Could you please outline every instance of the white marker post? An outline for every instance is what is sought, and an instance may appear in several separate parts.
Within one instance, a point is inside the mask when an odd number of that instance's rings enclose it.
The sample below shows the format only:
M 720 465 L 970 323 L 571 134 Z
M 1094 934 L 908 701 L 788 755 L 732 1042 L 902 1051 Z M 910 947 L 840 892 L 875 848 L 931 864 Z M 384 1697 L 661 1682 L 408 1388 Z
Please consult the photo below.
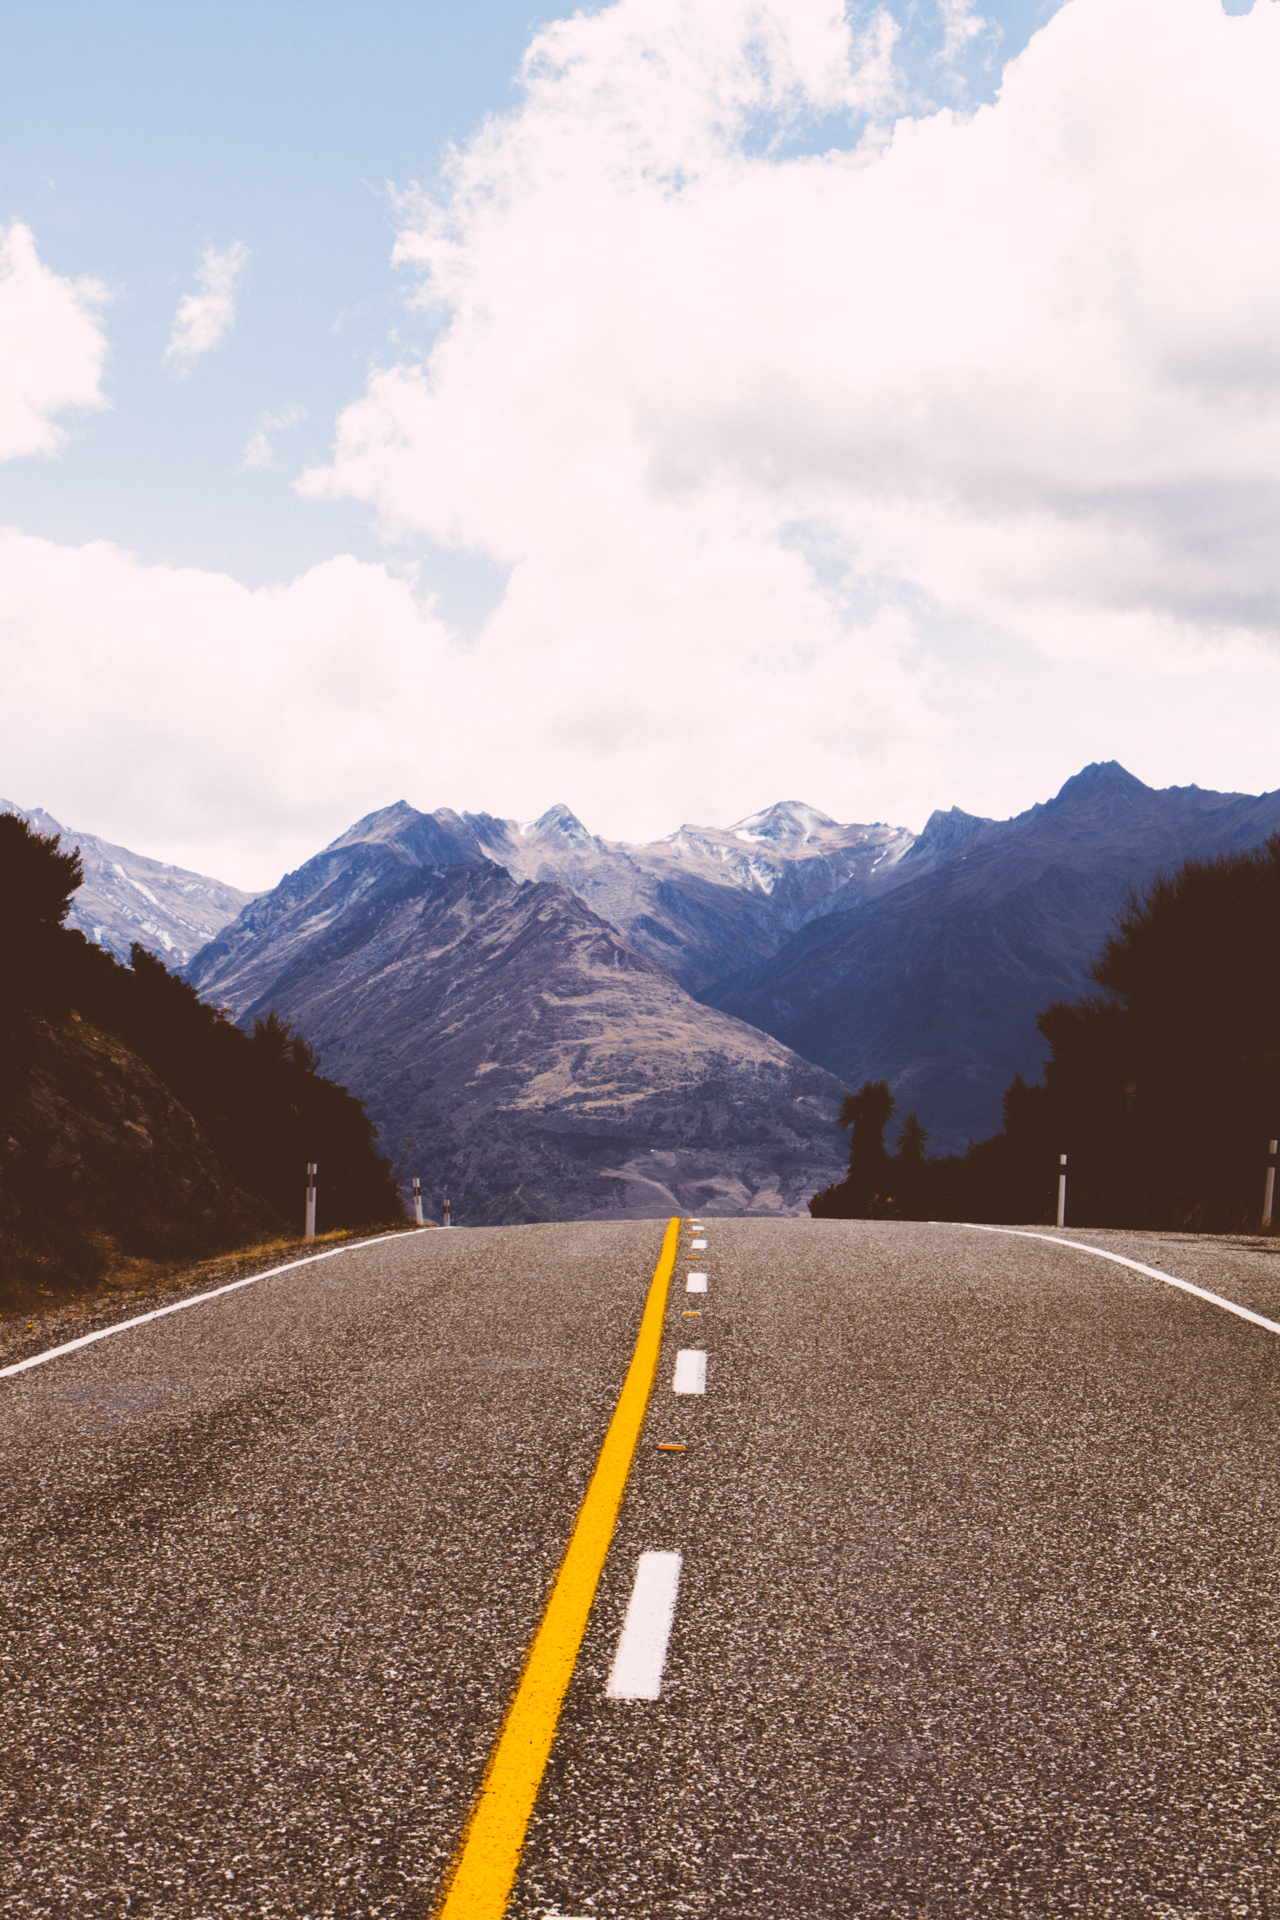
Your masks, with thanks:
M 1272 1222 L 1277 1153 L 1280 1143 L 1275 1138 L 1269 1141 L 1269 1161 L 1265 1181 L 1265 1190 L 1261 1225 L 1264 1231 L 1270 1229 Z
M 443 1224 L 445 1228 L 451 1228 L 451 1209 L 449 1197 L 445 1196 L 443 1203 Z
M 308 1179 L 306 1198 L 305 1224 L 304 1239 L 313 1240 L 316 1236 L 316 1187 L 317 1163 L 308 1163 L 307 1169 Z
M 421 1182 L 419 1177 L 413 1177 L 412 1184 L 416 1224 L 420 1227 L 425 1226 L 421 1195 Z
M 1065 1224 L 1065 1212 L 1067 1177 L 1065 1169 L 1067 1165 L 1067 1156 L 1064 1152 L 1060 1157 L 1060 1172 L 1058 1188 L 1057 1221 L 1057 1227 L 1062 1228 Z

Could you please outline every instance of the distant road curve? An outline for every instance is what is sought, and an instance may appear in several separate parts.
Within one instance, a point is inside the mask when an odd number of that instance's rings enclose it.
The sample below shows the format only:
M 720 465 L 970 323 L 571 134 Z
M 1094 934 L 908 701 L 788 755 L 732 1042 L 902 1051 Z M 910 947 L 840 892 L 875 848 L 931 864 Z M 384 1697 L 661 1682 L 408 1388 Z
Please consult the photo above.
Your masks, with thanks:
M 1128 1257 L 1109 1248 L 1041 1231 L 972 1223 L 969 1230 L 1008 1234 L 1021 1238 L 1048 1241 L 1094 1257 L 1105 1259 L 1201 1299 L 1274 1334 L 1280 1334 L 1280 1323 L 1220 1294 L 1194 1284 L 1156 1267 Z
M 1279 1499 L 1280 1263 L 1265 1245 L 1135 1235 L 998 1233 L 926 1224 L 708 1220 L 682 1223 L 649 1406 L 506 1913 L 787 1920 L 911 1915 L 1280 1913 Z M 442 1892 L 631 1364 L 666 1222 L 407 1233 L 286 1267 L 6 1373 L 0 1395 L 3 1508 L 0 1903 L 6 1914 L 429 1916 Z

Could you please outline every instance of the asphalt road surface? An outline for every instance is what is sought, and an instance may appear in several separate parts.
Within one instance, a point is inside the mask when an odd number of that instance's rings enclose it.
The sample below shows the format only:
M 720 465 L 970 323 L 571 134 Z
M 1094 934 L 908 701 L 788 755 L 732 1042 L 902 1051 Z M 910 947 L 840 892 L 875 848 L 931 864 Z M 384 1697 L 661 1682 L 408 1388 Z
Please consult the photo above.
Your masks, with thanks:
M 654 1395 L 510 1901 L 512 1918 L 842 1920 L 852 1916 L 1248 1916 L 1280 1920 L 1280 1594 L 1277 1574 L 1279 1337 L 1145 1276 L 1053 1243 L 922 1224 L 710 1221 L 697 1255 L 683 1227 Z M 0 1907 L 7 1916 L 430 1916 L 568 1540 L 631 1356 L 665 1223 L 415 1233 L 300 1268 L 1 1380 Z M 1280 1320 L 1280 1253 L 1169 1236 L 1072 1235 L 1116 1248 Z M 606 1690 L 641 1554 L 680 1555 L 678 1596 L 657 1699 L 613 1699 Z M 705 1393 L 673 1392 L 678 1352 L 705 1352 Z

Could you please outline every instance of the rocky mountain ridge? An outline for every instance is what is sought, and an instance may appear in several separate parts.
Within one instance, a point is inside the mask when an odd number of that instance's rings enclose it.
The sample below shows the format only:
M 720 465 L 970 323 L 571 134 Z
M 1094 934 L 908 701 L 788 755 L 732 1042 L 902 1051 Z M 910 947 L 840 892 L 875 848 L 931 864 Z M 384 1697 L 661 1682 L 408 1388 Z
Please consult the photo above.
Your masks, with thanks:
M 886 875 L 915 842 L 909 831 L 884 825 L 843 825 L 798 802 L 781 803 L 724 829 L 685 825 L 659 841 L 641 844 L 610 842 L 591 833 L 563 803 L 527 823 L 442 808 L 424 815 L 402 801 L 365 817 L 316 857 L 337 872 L 349 850 L 377 845 L 407 864 L 437 870 L 479 859 L 491 860 L 518 881 L 552 881 L 566 886 L 695 994 L 749 957 L 763 960 L 793 931 L 824 910 L 826 902 L 843 887 L 852 898 Z M 278 904 L 313 886 L 314 860 L 280 883 L 265 916 L 273 919 Z M 263 927 L 267 919 L 250 914 L 244 926 Z
M 393 1155 L 412 1149 L 488 1219 L 720 1204 L 735 1211 L 793 1209 L 837 1167 L 844 1146 L 833 1120 L 841 1089 L 884 1076 L 944 1149 L 997 1128 L 1002 1090 L 1016 1071 L 1034 1079 L 1044 1055 L 1034 1016 L 1051 1000 L 1078 995 L 1127 889 L 1192 855 L 1257 845 L 1280 826 L 1280 797 L 1149 788 L 1112 761 L 1084 768 L 1050 798 L 1005 822 L 938 810 L 919 835 L 883 824 L 843 824 L 799 802 L 783 802 L 722 829 L 687 825 L 646 846 L 605 841 L 561 804 L 529 823 L 398 803 L 370 814 L 220 927 L 186 970 L 201 992 L 247 1021 L 270 1005 L 305 1027 L 334 1071 L 365 1098 Z
M 86 880 L 75 896 L 68 923 L 126 965 L 134 941 L 179 970 L 256 896 L 223 882 L 155 860 L 104 840 L 97 835 L 66 829 L 41 807 L 30 811 L 0 798 L 0 813 L 15 813 L 42 833 L 59 835 L 68 848 L 78 846 Z
M 998 1130 L 1003 1089 L 1017 1072 L 1035 1080 L 1047 1051 L 1036 1027 L 1036 1014 L 1053 1001 L 1088 990 L 1087 967 L 1102 947 L 1128 890 L 1190 858 L 1257 846 L 1280 827 L 1280 791 L 1256 796 L 1184 788 L 1150 789 L 1115 762 L 1093 764 L 1068 780 L 1054 797 L 1004 822 L 937 812 L 874 892 L 847 887 L 830 896 L 824 914 L 788 936 L 765 962 L 749 963 L 706 993 L 706 999 L 769 1032 L 854 1087 L 868 1077 L 889 1079 L 902 1109 L 917 1108 L 937 1147 L 956 1148 Z
M 437 1197 L 448 1189 L 458 1217 L 469 1222 L 659 1213 L 699 1206 L 729 1212 L 795 1212 L 843 1163 L 843 1138 L 836 1124 L 840 1084 L 769 1037 L 693 1000 L 667 972 L 557 879 L 517 880 L 496 862 L 477 858 L 440 867 L 439 825 L 386 811 L 335 842 L 201 954 L 189 974 L 204 995 L 227 1000 L 244 1022 L 274 1006 L 305 1029 L 331 1073 L 363 1098 L 387 1149 Z
M 525 824 L 442 809 L 425 815 L 402 803 L 368 816 L 228 925 L 197 960 L 191 978 L 243 1016 L 273 999 L 291 1016 L 307 1022 L 319 953 L 333 982 L 341 951 L 350 957 L 349 991 L 359 993 L 376 941 L 370 925 L 384 918 L 397 885 L 411 895 L 427 875 L 488 861 L 519 883 L 568 889 L 635 955 L 650 960 L 703 1005 L 732 1015 L 848 1087 L 885 1076 L 898 1093 L 900 1111 L 917 1109 L 937 1148 L 957 1148 L 998 1128 L 1002 1090 L 1017 1071 L 1034 1079 L 1045 1056 L 1035 1017 L 1050 1001 L 1079 994 L 1127 888 L 1192 855 L 1256 845 L 1280 825 L 1280 795 L 1218 795 L 1194 787 L 1151 790 L 1112 761 L 1086 767 L 1051 798 L 1006 821 L 937 810 L 919 835 L 881 824 L 845 825 L 797 802 L 782 803 L 722 830 L 687 826 L 648 846 L 627 846 L 597 838 L 563 805 Z M 628 1047 L 643 1048 L 638 1009 L 616 998 L 596 1009 L 601 1028 L 616 1022 L 614 1070 Z M 400 1110 L 364 1076 L 378 1049 L 365 1046 L 359 1084 L 391 1140 L 409 1138 Z M 340 994 L 326 1011 L 325 1048 L 341 1037 Z M 698 1016 L 686 1007 L 681 1017 L 692 1032 Z

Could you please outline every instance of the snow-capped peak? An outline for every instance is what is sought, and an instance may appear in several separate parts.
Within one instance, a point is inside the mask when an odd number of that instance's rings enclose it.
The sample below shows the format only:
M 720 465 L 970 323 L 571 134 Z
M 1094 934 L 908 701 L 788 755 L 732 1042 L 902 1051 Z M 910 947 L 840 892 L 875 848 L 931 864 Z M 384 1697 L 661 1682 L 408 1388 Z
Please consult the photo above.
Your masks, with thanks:
M 777 845 L 813 840 L 820 837 L 824 830 L 836 828 L 839 823 L 821 811 L 803 802 L 781 802 L 732 824 L 726 831 L 743 841 L 761 841 Z
M 519 824 L 518 831 L 522 837 L 534 839 L 560 838 L 576 844 L 588 846 L 594 844 L 594 837 L 565 804 L 557 803 L 535 820 Z

